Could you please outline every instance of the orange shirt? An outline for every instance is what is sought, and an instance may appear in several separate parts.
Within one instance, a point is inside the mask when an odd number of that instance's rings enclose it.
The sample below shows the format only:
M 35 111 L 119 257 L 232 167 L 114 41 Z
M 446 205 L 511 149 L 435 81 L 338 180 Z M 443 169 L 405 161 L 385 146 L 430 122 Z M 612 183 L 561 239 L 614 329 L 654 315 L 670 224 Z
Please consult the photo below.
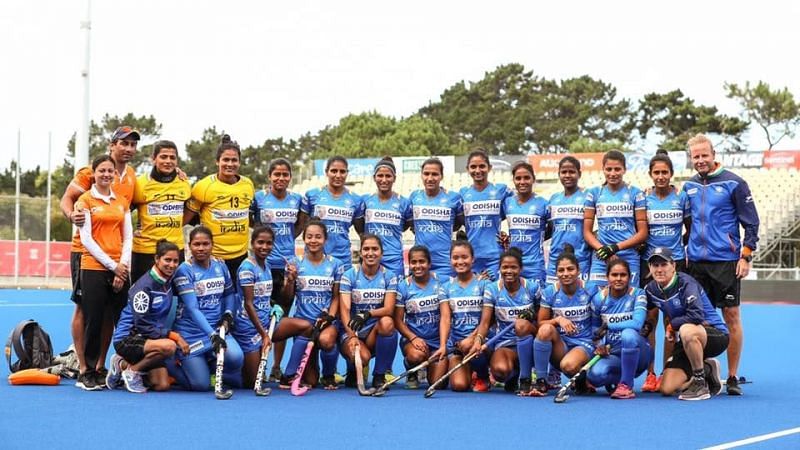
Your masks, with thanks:
M 130 165 L 126 166 L 124 175 L 115 178 L 111 186 L 112 189 L 118 198 L 125 198 L 129 205 L 133 199 L 136 182 L 136 177 L 135 172 Z M 90 165 L 79 170 L 71 181 L 70 185 L 74 186 L 84 193 L 89 191 L 94 182 L 93 171 Z M 85 250 L 81 244 L 79 232 L 77 229 L 72 239 L 71 252 L 82 252 Z
M 123 248 L 123 237 L 125 217 L 129 207 L 128 201 L 120 196 L 112 197 L 108 199 L 98 198 L 92 188 L 81 195 L 75 205 L 76 209 L 86 209 L 91 219 L 91 236 L 103 252 L 116 262 L 120 262 Z M 81 270 L 97 270 L 104 271 L 108 269 L 84 248 L 82 252 L 81 263 Z

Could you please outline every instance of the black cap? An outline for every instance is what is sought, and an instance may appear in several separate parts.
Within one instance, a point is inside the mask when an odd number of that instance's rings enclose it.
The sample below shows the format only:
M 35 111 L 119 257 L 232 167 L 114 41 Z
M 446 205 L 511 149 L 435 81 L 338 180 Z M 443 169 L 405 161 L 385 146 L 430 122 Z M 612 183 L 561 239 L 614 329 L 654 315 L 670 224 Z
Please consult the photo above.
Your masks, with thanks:
M 128 138 L 138 141 L 140 140 L 140 133 L 136 130 L 129 126 L 121 126 L 116 129 L 112 135 L 111 142 L 114 142 Z
M 667 262 L 675 262 L 672 256 L 672 252 L 669 248 L 665 247 L 658 247 L 653 250 L 652 254 L 648 257 L 648 262 L 652 262 L 656 259 L 661 259 Z

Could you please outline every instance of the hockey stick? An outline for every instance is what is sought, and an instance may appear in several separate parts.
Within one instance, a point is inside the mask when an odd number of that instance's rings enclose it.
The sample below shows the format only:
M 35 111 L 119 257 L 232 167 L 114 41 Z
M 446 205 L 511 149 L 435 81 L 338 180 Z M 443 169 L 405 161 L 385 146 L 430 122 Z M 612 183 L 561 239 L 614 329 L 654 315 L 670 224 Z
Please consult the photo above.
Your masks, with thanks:
M 588 361 L 574 376 L 569 379 L 568 383 L 561 388 L 557 393 L 554 398 L 554 403 L 564 403 L 570 397 L 567 393 L 570 388 L 574 388 L 577 381 L 580 377 L 585 375 L 592 366 L 600 360 L 602 356 L 596 353 L 593 358 Z
M 314 326 L 311 338 L 307 344 L 296 374 L 295 378 L 292 382 L 290 391 L 293 396 L 302 396 L 309 390 L 308 386 L 301 385 L 301 381 L 306 367 L 316 341 L 318 339 L 320 332 L 319 328 Z
M 415 373 L 421 370 L 431 364 L 435 362 L 434 358 L 432 357 L 425 361 L 407 370 L 399 375 L 395 378 L 391 380 L 387 381 L 376 390 L 373 396 L 379 397 L 384 395 L 388 389 L 389 386 L 401 380 L 406 378 L 410 375 Z M 450 349 L 445 356 L 446 357 L 453 353 L 454 349 Z
M 254 386 L 254 391 L 257 396 L 268 396 L 271 392 L 271 388 L 263 386 L 266 377 L 265 373 L 268 361 L 269 353 L 273 343 L 271 342 L 277 320 L 271 320 L 270 326 L 268 331 L 268 335 L 270 340 L 270 345 L 266 347 L 264 351 L 262 352 L 260 362 L 258 367 L 257 376 Z
M 217 400 L 226 400 L 231 398 L 233 394 L 232 389 L 223 389 L 223 380 L 224 358 L 225 350 L 223 346 L 220 346 L 217 356 L 216 365 L 215 380 L 214 393 Z M 219 336 L 224 342 L 226 331 L 225 326 L 221 326 L 219 330 Z
M 436 390 L 445 380 L 459 369 L 481 354 L 486 349 L 495 343 L 507 333 L 513 329 L 515 324 L 511 323 L 503 329 L 496 335 L 482 345 L 479 351 L 470 353 L 459 363 L 437 380 L 425 391 L 424 396 L 426 398 L 433 396 Z
M 354 358 L 356 374 L 357 383 L 357 387 L 358 393 L 362 396 L 370 396 L 377 392 L 375 388 L 366 389 L 365 386 L 362 361 L 360 353 L 360 342 L 357 336 L 353 338 L 356 340 L 354 350 Z

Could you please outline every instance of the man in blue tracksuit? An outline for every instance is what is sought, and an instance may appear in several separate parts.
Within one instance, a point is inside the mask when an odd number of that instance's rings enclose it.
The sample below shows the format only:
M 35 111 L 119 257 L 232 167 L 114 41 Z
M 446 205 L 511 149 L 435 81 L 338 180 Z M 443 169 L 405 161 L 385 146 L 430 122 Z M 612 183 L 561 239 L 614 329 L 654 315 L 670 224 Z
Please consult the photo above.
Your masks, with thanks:
M 699 133 L 688 141 L 690 157 L 697 174 L 685 183 L 683 188 L 689 199 L 692 223 L 687 251 L 690 275 L 699 282 L 715 306 L 721 308 L 725 322 L 730 332 L 730 344 L 727 350 L 728 360 L 728 370 L 727 391 L 729 395 L 742 395 L 736 376 L 743 342 L 743 334 L 739 310 L 740 298 L 740 280 L 747 276 L 758 239 L 759 218 L 749 186 L 742 178 L 724 168 L 714 160 L 715 153 L 709 138 Z M 744 228 L 744 239 L 740 237 L 739 226 Z

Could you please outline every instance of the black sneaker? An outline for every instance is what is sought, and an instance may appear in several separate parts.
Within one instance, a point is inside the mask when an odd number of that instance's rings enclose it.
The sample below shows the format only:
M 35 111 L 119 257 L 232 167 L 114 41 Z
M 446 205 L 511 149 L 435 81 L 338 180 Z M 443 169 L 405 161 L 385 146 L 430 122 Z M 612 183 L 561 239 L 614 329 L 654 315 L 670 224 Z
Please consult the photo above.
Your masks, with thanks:
M 87 372 L 80 374 L 76 386 L 84 390 L 89 391 L 95 391 L 100 390 L 103 388 L 97 384 L 97 376 L 95 371 L 87 371 Z
M 376 388 L 376 389 L 382 386 L 386 381 L 386 374 L 373 374 L 372 383 L 372 387 Z
M 532 386 L 531 378 L 520 378 L 518 382 L 517 394 L 523 396 L 527 396 L 531 390 Z
M 356 378 L 355 372 L 353 371 L 348 370 L 347 374 L 346 375 L 344 383 L 345 387 L 350 388 L 355 388 L 357 383 Z
M 704 362 L 705 379 L 708 386 L 709 391 L 712 396 L 718 395 L 722 389 L 722 385 L 720 379 L 720 366 L 719 361 L 713 358 L 707 358 Z
M 743 392 L 739 384 L 739 379 L 734 376 L 730 376 L 726 382 L 726 390 L 728 395 L 739 396 L 743 395 Z
M 407 376 L 406 383 L 405 385 L 406 389 L 418 389 L 420 386 L 419 379 L 417 373 L 412 373 Z
M 323 387 L 324 389 L 328 390 L 332 390 L 337 388 L 337 384 L 334 375 L 329 375 L 327 376 L 322 376 L 320 379 L 320 383 Z
M 105 381 L 108 374 L 108 370 L 104 368 L 93 372 L 95 384 L 98 388 L 100 390 L 106 389 L 106 383 Z
M 692 377 L 692 379 L 688 387 L 682 391 L 678 398 L 681 400 L 695 401 L 700 400 L 705 400 L 711 397 L 708 386 L 705 379 Z
M 518 381 L 516 377 L 512 377 L 511 379 L 506 380 L 504 384 L 504 388 L 505 392 L 511 392 L 513 393 L 517 391 L 518 383 Z
M 279 389 L 287 390 L 291 388 L 291 385 L 295 377 L 295 375 L 289 375 L 283 374 L 280 376 L 279 385 Z

